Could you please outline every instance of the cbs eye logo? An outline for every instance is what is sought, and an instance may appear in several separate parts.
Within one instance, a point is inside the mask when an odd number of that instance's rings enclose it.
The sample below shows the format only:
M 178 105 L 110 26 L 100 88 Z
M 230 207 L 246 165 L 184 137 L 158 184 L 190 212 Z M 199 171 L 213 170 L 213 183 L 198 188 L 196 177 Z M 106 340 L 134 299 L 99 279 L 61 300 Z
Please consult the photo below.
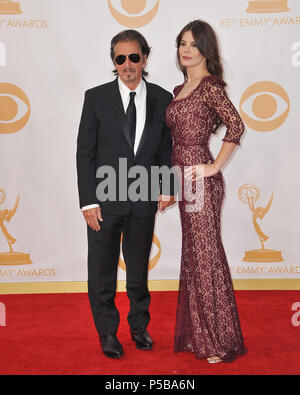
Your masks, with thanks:
M 260 81 L 250 86 L 244 93 L 241 98 L 239 111 L 243 120 L 250 128 L 260 132 L 267 132 L 275 130 L 283 124 L 289 114 L 290 106 L 289 98 L 285 90 L 281 86 L 274 82 L 268 81 Z
M 146 25 L 151 22 L 157 13 L 159 6 L 159 0 L 108 0 L 108 4 L 110 12 L 117 22 L 124 26 L 131 28 L 138 28 Z
M 29 119 L 31 110 L 30 103 L 28 98 L 24 92 L 18 87 L 12 84 L 8 83 L 0 83 L 0 134 L 11 134 L 19 131 L 25 126 Z

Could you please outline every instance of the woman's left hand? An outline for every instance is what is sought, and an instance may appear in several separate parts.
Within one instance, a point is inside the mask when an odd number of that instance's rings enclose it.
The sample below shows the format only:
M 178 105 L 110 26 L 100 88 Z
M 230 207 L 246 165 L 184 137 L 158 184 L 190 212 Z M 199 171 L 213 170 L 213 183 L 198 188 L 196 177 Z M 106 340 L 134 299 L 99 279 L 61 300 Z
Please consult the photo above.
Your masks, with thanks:
M 203 178 L 210 177 L 218 173 L 219 169 L 216 168 L 214 164 L 200 164 L 191 166 L 185 168 L 184 176 L 187 180 L 191 181 L 195 181 L 198 179 Z

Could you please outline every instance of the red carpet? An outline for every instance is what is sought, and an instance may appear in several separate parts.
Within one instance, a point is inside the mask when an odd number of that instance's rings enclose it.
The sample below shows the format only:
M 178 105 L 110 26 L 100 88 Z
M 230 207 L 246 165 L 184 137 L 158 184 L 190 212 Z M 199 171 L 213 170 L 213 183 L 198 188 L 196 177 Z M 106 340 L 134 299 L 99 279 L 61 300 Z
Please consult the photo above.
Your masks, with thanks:
M 204 360 L 198 360 L 190 353 L 173 354 L 173 336 L 176 308 L 177 292 L 152 292 L 150 333 L 155 342 L 154 349 L 150 351 L 138 351 L 131 340 L 126 319 L 129 305 L 126 294 L 120 293 L 117 297 L 117 304 L 121 313 L 121 322 L 118 336 L 123 345 L 125 354 L 121 360 L 111 360 L 102 355 L 92 320 L 87 294 L 0 295 L 0 301 L 6 305 L 6 327 L 0 327 L 0 374 L 16 374 L 20 375 L 43 374 L 73 374 L 84 375 L 88 374 L 131 375 L 177 375 L 238 374 L 283 375 L 300 373 L 300 326 L 293 326 L 291 320 L 294 313 L 291 308 L 295 302 L 300 302 L 300 291 L 237 291 L 236 296 L 244 335 L 248 353 L 231 364 L 210 365 Z

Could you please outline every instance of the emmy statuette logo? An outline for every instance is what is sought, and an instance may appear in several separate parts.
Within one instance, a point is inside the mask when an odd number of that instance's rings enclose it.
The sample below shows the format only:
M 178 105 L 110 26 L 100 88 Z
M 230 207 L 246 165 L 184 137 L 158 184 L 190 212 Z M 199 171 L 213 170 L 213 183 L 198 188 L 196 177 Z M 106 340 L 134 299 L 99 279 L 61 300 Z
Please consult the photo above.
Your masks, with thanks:
M 279 262 L 284 260 L 281 255 L 281 251 L 274 250 L 265 248 L 265 243 L 269 238 L 261 229 L 257 221 L 258 219 L 263 220 L 263 219 L 270 209 L 272 203 L 273 197 L 273 192 L 266 206 L 264 207 L 255 207 L 255 204 L 259 198 L 260 194 L 259 189 L 255 185 L 251 184 L 243 184 L 239 189 L 238 194 L 239 198 L 243 203 L 247 204 L 252 214 L 252 221 L 254 228 L 259 240 L 261 245 L 261 249 L 256 249 L 248 251 L 245 251 L 245 255 L 242 261 L 251 262 Z
M 161 254 L 161 245 L 159 240 L 157 236 L 154 233 L 152 243 L 157 247 L 158 251 L 152 258 L 150 258 L 148 266 L 148 271 L 152 270 L 157 264 L 160 258 Z M 119 266 L 122 270 L 126 271 L 126 265 L 123 259 L 121 257 L 119 260 Z M 123 234 L 121 237 L 121 242 L 122 240 Z
M 20 3 L 12 0 L 0 0 L 0 14 L 3 15 L 9 15 L 22 14 L 22 12 L 20 8 Z
M 159 7 L 159 0 L 155 0 L 153 7 L 146 11 L 145 11 L 149 2 L 150 6 L 151 6 L 154 0 L 108 0 L 108 4 L 110 12 L 117 22 L 126 27 L 131 28 L 139 28 L 144 26 L 150 23 L 156 15 L 158 11 Z
M 248 7 L 246 11 L 248 13 L 274 13 L 290 11 L 287 4 L 287 0 L 249 0 L 248 3 Z
M 11 235 L 9 233 L 5 225 L 5 222 L 9 223 L 14 216 L 18 208 L 19 203 L 20 199 L 18 195 L 14 206 L 11 210 L 7 209 L 0 209 L 0 229 L 9 247 L 9 252 L 0 252 L 0 265 L 24 265 L 32 263 L 29 254 L 25 254 L 21 252 L 14 252 L 12 246 L 17 240 Z M 0 188 L 0 207 L 5 201 L 5 192 Z

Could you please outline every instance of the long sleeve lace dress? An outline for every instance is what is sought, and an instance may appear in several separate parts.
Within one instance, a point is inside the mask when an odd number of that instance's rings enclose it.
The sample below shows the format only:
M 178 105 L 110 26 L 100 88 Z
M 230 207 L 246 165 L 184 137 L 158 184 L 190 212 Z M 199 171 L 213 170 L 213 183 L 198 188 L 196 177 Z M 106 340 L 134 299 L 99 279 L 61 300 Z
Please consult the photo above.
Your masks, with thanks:
M 243 354 L 245 350 L 238 312 L 235 300 L 230 271 L 221 238 L 220 224 L 221 212 L 224 196 L 224 181 L 221 172 L 215 175 L 204 179 L 203 201 L 196 210 L 190 209 L 190 200 L 185 197 L 184 182 L 182 180 L 182 199 L 179 204 L 182 232 L 182 248 L 181 265 L 174 347 L 175 352 L 184 351 L 192 351 L 197 358 L 219 357 L 225 360 L 237 354 Z M 209 149 L 209 142 L 211 134 L 222 124 L 226 126 L 227 130 L 224 140 L 238 144 L 241 136 L 244 131 L 244 125 L 237 111 L 227 95 L 223 83 L 217 77 L 209 76 L 203 78 L 195 89 L 187 96 L 183 98 L 177 98 L 184 85 L 179 86 L 174 89 L 174 98 L 168 107 L 166 113 L 166 121 L 171 130 L 173 142 L 173 152 L 172 157 L 173 165 L 178 166 L 184 175 L 184 166 L 213 163 L 214 159 Z

